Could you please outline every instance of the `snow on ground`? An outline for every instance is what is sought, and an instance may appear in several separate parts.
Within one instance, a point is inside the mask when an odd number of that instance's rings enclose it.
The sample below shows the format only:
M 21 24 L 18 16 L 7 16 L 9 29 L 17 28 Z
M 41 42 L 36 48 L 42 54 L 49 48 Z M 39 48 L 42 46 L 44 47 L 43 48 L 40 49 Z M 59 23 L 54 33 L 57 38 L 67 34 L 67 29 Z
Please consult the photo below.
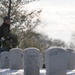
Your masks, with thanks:
M 69 70 L 68 72 L 67 70 L 67 75 L 75 75 L 75 70 Z
M 24 75 L 24 70 L 23 69 L 19 70 L 15 70 L 5 69 L 0 69 L 0 75 Z M 75 75 L 75 70 L 69 70 L 68 72 L 67 70 L 67 75 Z M 40 75 L 46 75 L 46 71 L 47 70 L 44 69 L 40 70 Z

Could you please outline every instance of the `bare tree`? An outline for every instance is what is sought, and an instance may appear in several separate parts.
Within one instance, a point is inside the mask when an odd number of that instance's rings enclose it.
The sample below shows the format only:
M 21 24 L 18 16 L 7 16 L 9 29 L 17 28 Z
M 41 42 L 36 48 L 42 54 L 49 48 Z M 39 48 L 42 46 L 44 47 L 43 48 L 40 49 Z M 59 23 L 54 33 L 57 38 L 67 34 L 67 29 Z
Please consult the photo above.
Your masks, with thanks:
M 11 0 L 9 0 L 9 4 L 8 13 L 8 17 L 10 17 L 11 9 Z

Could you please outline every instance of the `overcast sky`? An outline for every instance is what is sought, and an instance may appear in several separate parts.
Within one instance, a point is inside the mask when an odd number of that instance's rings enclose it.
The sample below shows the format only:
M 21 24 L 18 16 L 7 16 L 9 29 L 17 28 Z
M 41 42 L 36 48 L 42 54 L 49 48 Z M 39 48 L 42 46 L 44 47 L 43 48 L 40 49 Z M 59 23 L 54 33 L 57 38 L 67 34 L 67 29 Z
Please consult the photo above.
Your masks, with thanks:
M 44 24 L 45 25 L 37 28 L 41 31 L 41 32 L 46 34 L 50 37 L 63 40 L 67 42 L 69 42 L 71 40 L 71 36 L 72 34 L 75 30 L 75 0 L 41 0 L 37 2 L 33 2 L 33 4 L 29 4 L 29 8 L 33 7 L 31 8 L 35 9 L 33 8 L 42 8 L 43 9 L 41 15 L 41 19 Z

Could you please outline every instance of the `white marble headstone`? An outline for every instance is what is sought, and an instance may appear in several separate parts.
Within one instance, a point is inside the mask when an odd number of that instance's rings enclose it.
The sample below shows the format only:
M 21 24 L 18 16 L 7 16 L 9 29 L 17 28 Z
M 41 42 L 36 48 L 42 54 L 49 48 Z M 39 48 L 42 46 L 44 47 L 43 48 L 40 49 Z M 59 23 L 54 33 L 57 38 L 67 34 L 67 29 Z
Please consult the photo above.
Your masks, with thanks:
M 39 57 L 40 61 L 39 59 L 40 63 L 40 70 L 43 66 L 43 56 L 40 52 L 40 59 Z
M 1 52 L 1 65 L 0 63 L 1 67 L 2 68 L 9 68 L 9 52 L 7 51 L 3 51 L 5 52 Z
M 19 48 L 14 48 L 10 50 L 9 57 L 10 58 L 9 61 L 9 66 L 11 70 L 14 70 L 23 69 L 23 65 L 24 67 L 23 62 L 23 50 Z
M 24 51 L 24 75 L 40 75 L 39 71 L 40 69 L 40 53 L 39 49 L 35 48 L 26 48 Z
M 68 68 L 66 69 L 71 70 L 75 69 L 75 57 L 74 50 L 72 49 L 67 49 L 67 63 L 68 67 L 67 65 Z
M 47 70 L 46 75 L 66 75 L 67 67 L 67 60 L 66 51 L 64 49 L 60 48 L 48 48 L 50 49 L 46 50 L 45 57 L 46 70 L 46 72 Z

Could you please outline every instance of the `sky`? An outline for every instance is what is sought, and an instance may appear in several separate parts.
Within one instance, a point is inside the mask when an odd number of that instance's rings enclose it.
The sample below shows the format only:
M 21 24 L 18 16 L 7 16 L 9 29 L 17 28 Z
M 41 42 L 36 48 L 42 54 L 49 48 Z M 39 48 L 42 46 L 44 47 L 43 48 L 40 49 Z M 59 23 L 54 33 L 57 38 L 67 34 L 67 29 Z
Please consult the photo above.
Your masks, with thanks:
M 41 18 L 42 24 L 44 24 L 40 26 L 37 28 L 37 32 L 38 31 L 42 33 L 45 34 L 54 39 L 58 39 L 62 40 L 66 42 L 70 42 L 71 41 L 71 37 L 72 35 L 75 31 L 75 0 L 38 0 L 40 1 L 33 2 L 28 4 L 27 10 L 28 9 L 42 9 Z

